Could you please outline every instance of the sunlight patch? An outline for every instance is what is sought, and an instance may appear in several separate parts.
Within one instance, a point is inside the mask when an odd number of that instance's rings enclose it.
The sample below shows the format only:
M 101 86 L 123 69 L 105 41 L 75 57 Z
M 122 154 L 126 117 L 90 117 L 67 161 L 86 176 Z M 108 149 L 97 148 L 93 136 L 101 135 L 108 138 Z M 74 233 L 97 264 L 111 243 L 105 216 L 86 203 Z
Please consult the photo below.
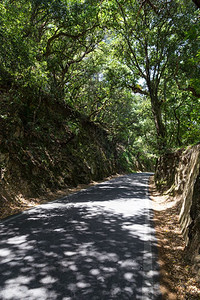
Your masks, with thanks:
M 131 281 L 132 283 L 133 277 L 133 273 L 128 272 L 124 274 L 124 278 L 128 281 Z
M 100 274 L 100 271 L 97 269 L 92 269 L 91 271 L 90 269 L 90 274 L 95 276 Z
M 5 281 L 7 282 L 5 283 L 11 286 L 15 286 L 17 284 L 23 284 L 21 283 L 26 284 L 28 284 L 31 280 L 32 278 L 24 276 L 19 276 L 16 278 Z
M 132 288 L 128 287 L 125 287 L 124 289 L 128 294 L 132 295 L 133 293 L 133 292 Z
M 56 294 L 51 292 L 49 294 L 48 291 L 44 288 L 42 287 L 38 288 L 30 289 L 24 284 L 29 284 L 32 279 L 33 278 L 28 278 L 24 276 L 18 276 L 20 277 L 10 280 L 7 281 L 5 287 L 0 291 L 0 295 L 1 299 L 8 300 L 16 299 L 16 295 L 17 295 L 17 299 L 23 299 L 36 300 L 41 299 L 45 300 L 50 299 L 56 299 Z
M 48 276 L 45 277 L 40 280 L 40 281 L 42 284 L 46 284 L 55 283 L 57 280 L 54 278 L 48 275 Z
M 0 252 L 0 256 L 2 257 L 6 257 L 10 255 L 11 253 L 12 252 L 8 249 L 1 249 Z
M 150 229 L 151 229 L 150 227 L 146 225 L 145 227 L 144 224 L 140 225 L 141 224 L 133 224 L 131 225 L 123 225 L 123 228 L 127 230 L 129 230 L 130 234 L 139 238 L 140 240 L 145 241 L 149 241 L 151 237 Z
M 28 235 L 22 235 L 20 236 L 16 236 L 8 239 L 7 242 L 9 244 L 15 244 L 13 245 L 21 244 L 25 242 L 26 242 L 27 236 Z
M 117 269 L 116 268 L 108 267 L 102 267 L 101 269 L 105 272 L 109 273 L 113 273 L 117 272 Z
M 120 264 L 122 268 L 132 268 L 137 269 L 138 267 L 138 263 L 137 263 L 132 259 L 126 259 L 128 260 L 120 261 L 119 260 L 119 264 Z
M 90 287 L 90 284 L 88 283 L 82 282 L 78 282 L 77 285 L 77 287 L 83 289 L 81 288 L 85 288 Z
M 61 228 L 57 228 L 57 229 L 52 230 L 55 232 L 65 232 L 65 229 Z
M 70 251 L 66 251 L 65 250 L 64 255 L 69 256 L 73 256 L 77 254 L 76 252 Z
M 76 265 L 71 265 L 70 264 L 69 269 L 75 272 L 79 270 L 78 269 Z
M 7 300 L 20 299 L 38 300 L 39 299 L 45 300 L 52 299 L 56 299 L 57 297 L 56 293 L 54 292 L 49 292 L 44 288 L 42 287 L 33 289 L 29 289 L 24 285 L 19 285 L 21 286 L 16 285 L 14 286 L 6 286 L 6 289 L 1 291 L 0 292 L 0 297 L 2 297 L 1 299 Z M 17 299 L 16 297 L 17 295 Z

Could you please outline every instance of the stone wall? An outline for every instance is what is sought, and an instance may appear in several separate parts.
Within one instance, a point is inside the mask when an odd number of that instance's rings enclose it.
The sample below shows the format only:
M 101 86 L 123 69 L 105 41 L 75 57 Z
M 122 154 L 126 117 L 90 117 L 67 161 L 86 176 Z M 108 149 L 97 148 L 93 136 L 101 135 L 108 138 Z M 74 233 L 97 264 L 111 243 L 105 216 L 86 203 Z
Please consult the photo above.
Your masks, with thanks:
M 155 177 L 156 182 L 158 187 L 167 191 L 181 200 L 181 208 L 179 218 L 181 229 L 187 245 L 185 250 L 186 258 L 195 264 L 196 264 L 200 276 L 200 145 L 192 146 L 186 149 L 179 150 L 173 153 L 167 154 L 161 157 L 158 161 Z

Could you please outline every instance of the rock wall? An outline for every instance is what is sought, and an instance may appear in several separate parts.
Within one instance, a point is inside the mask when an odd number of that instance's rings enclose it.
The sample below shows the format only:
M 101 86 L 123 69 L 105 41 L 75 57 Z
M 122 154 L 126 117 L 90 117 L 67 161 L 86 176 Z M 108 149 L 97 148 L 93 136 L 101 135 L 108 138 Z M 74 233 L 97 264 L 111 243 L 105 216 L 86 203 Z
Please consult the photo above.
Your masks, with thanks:
M 89 121 L 86 117 L 68 107 L 63 103 L 57 103 L 53 100 L 46 97 L 43 98 L 38 109 L 34 107 L 33 103 L 26 101 L 12 101 L 10 95 L 0 95 L 0 187 L 0 216 L 3 209 L 20 197 L 36 197 L 49 190 L 53 191 L 82 183 L 86 184 L 93 180 L 100 180 L 110 175 L 120 171 L 118 155 L 117 145 L 110 140 L 107 131 L 99 125 Z
M 155 175 L 155 179 L 158 187 L 163 189 L 174 195 L 175 197 L 179 197 L 181 202 L 181 207 L 179 219 L 183 235 L 187 245 L 185 250 L 186 258 L 195 264 L 199 271 L 198 270 L 200 276 L 200 228 L 200 144 L 188 148 L 176 151 L 176 152 L 164 155 L 158 161 Z

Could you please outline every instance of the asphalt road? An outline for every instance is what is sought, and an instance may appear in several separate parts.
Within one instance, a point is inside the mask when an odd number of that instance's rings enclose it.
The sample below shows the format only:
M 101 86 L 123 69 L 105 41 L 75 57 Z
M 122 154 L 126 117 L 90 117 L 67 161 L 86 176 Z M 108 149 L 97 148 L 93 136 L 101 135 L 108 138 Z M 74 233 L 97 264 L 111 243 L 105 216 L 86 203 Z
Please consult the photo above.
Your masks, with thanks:
M 52 299 L 61 300 L 109 300 L 116 299 L 123 300 L 128 299 L 155 300 L 160 299 L 159 284 L 159 271 L 157 260 L 155 234 L 151 219 L 152 212 L 151 205 L 148 195 L 148 184 L 149 172 L 122 176 L 74 194 L 40 206 L 8 219 L 0 223 L 0 300 L 18 300 L 42 300 Z

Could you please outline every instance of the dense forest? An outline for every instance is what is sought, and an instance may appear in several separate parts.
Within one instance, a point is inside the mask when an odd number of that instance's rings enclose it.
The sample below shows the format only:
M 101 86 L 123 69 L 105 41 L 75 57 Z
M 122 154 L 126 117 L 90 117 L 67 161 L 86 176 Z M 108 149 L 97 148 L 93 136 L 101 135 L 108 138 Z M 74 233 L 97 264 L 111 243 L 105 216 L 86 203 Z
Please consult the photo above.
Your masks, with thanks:
M 129 0 L 18 0 L 2 0 L 0 4 L 0 151 L 2 204 L 11 196 L 11 190 L 29 195 L 33 193 L 79 183 L 99 179 L 117 172 L 127 172 L 139 170 L 153 170 L 157 157 L 175 149 L 198 143 L 200 139 L 200 42 L 199 1 L 177 0 Z

